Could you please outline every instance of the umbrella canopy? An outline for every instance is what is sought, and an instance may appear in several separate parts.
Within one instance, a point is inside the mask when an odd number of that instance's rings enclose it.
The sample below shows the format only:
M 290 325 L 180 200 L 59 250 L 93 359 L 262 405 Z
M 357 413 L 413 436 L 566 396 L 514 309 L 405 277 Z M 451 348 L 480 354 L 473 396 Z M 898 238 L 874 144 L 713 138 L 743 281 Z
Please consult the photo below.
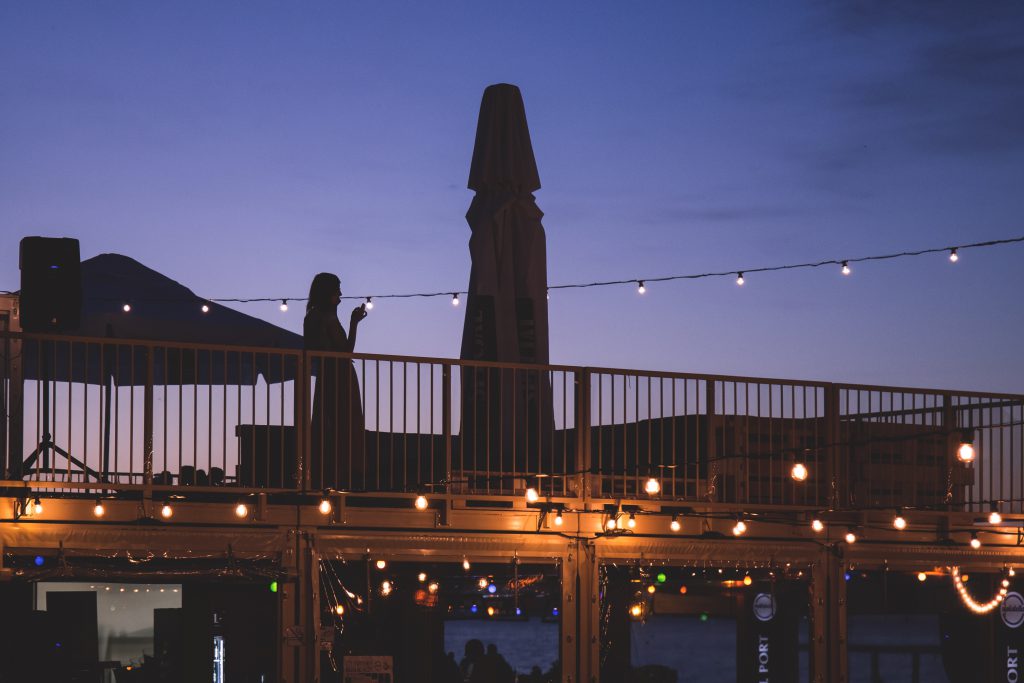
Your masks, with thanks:
M 111 377 L 119 385 L 142 385 L 146 380 L 147 356 L 145 348 L 116 342 L 125 339 L 205 345 L 227 345 L 284 349 L 302 349 L 301 336 L 256 318 L 198 297 L 187 287 L 124 255 L 102 254 L 81 262 L 83 305 L 80 327 L 67 334 L 108 339 L 109 343 L 26 343 L 24 350 L 25 378 L 38 379 L 49 373 L 51 380 L 104 383 Z M 158 347 L 153 354 L 154 383 L 159 384 L 205 383 L 252 384 L 260 374 L 270 383 L 295 378 L 295 359 L 270 352 L 199 350 Z M 132 305 L 130 313 L 122 310 L 125 303 Z M 202 312 L 204 303 L 210 310 Z
M 545 232 L 541 222 L 542 214 L 532 194 L 540 185 L 521 94 L 516 85 L 500 84 L 487 87 L 482 99 L 468 186 L 476 192 L 466 217 L 472 232 L 469 243 L 472 262 L 461 353 L 463 359 L 547 365 L 549 357 Z M 500 371 L 468 367 L 462 371 L 463 433 L 477 468 L 485 466 L 490 471 L 535 471 L 549 443 L 552 410 L 549 380 L 544 370 Z

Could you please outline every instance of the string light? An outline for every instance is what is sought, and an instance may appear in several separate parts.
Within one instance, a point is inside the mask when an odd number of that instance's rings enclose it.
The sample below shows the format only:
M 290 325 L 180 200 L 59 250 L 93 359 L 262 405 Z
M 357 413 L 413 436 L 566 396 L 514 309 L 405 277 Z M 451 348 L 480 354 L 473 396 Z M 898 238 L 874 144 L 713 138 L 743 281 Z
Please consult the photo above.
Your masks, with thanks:
M 643 613 L 643 605 L 640 603 L 633 603 L 630 608 L 630 615 L 635 618 L 641 617 Z
M 366 297 L 365 306 L 366 310 L 372 310 L 374 307 L 374 305 L 372 297 Z
M 747 526 L 743 520 L 739 519 L 734 526 L 732 530 L 733 535 L 738 537 L 744 534 L 747 530 Z
M 421 583 L 425 582 L 427 578 L 427 574 L 424 572 L 420 572 L 417 577 L 419 582 Z
M 844 276 L 850 275 L 851 271 L 847 261 L 842 261 L 841 272 Z
M 241 518 L 245 518 L 248 514 L 248 508 L 246 504 L 242 503 L 238 503 L 235 509 L 235 513 L 237 517 Z
M 808 471 L 805 465 L 801 462 L 797 462 L 792 466 L 790 474 L 792 479 L 798 482 L 802 482 L 806 480 L 808 476 Z
M 324 490 L 319 504 L 318 506 L 318 510 L 321 514 L 326 515 L 330 514 L 332 510 L 332 505 L 329 498 L 329 492 L 326 490 Z
M 495 608 L 492 606 L 488 606 L 487 611 L 487 613 L 489 617 L 493 617 L 495 613 Z
M 656 587 L 654 584 L 650 584 L 647 588 L 647 592 L 652 595 L 657 591 Z
M 376 561 L 375 565 L 378 570 L 383 570 L 387 567 L 387 563 L 384 559 L 380 559 Z
M 201 312 L 205 314 L 209 312 L 210 308 L 208 304 L 204 303 L 201 307 Z
M 128 313 L 132 310 L 132 306 L 128 302 L 124 302 L 126 303 L 123 303 L 122 308 L 123 312 Z
M 556 512 L 555 519 L 554 517 L 554 522 L 556 526 L 562 526 L 564 521 L 562 511 L 560 508 Z
M 436 582 L 431 582 L 428 586 L 428 592 L 432 594 L 436 594 L 439 588 L 439 584 Z
M 462 564 L 462 566 L 465 571 L 469 571 L 471 567 L 471 565 L 468 559 L 464 557 Z
M 955 566 L 951 568 L 954 585 L 958 593 L 963 604 L 976 614 L 985 614 L 995 609 L 1005 598 L 1007 594 L 1009 586 L 1009 581 L 1004 578 L 1001 582 L 999 590 L 993 598 L 985 603 L 979 603 L 972 598 L 964 584 L 968 578 L 966 574 L 961 576 L 959 568 Z
M 979 549 L 982 544 L 978 536 L 977 532 L 971 532 L 970 546 L 974 549 Z
M 949 260 L 953 263 L 958 262 L 959 258 L 958 253 L 958 249 L 954 247 L 950 249 Z
M 737 272 L 736 284 L 740 286 L 744 285 L 745 281 L 744 274 L 743 272 Z
M 33 514 L 37 516 L 42 514 L 44 509 L 40 498 L 36 497 L 33 503 Z
M 382 581 L 380 591 L 382 596 L 389 596 L 393 589 L 392 583 L 388 580 Z
M 976 452 L 973 443 L 973 434 L 972 430 L 964 430 L 956 454 L 959 461 L 965 463 L 970 463 L 974 461 L 976 456 Z
M 671 517 L 670 528 L 673 532 L 679 532 L 681 528 L 681 524 L 676 514 Z
M 917 580 L 920 582 L 925 582 L 927 578 L 927 576 L 925 572 L 919 572 L 917 575 Z
M 415 500 L 414 504 L 416 509 L 421 511 L 427 509 L 429 504 L 427 499 L 424 495 L 419 495 Z
M 819 519 L 813 519 L 811 523 L 811 529 L 816 533 L 821 533 L 824 529 L 824 523 Z
M 905 529 L 907 525 L 906 519 L 902 515 L 898 514 L 893 518 L 893 527 L 896 529 L 901 531 Z
M 988 521 L 990 524 L 997 525 L 1002 523 L 1002 517 L 998 509 L 998 505 L 996 502 L 992 502 L 990 509 L 991 509 Z
M 746 575 L 745 575 L 742 581 L 745 586 L 750 586 L 753 582 L 752 577 L 748 574 Z
M 656 495 L 661 492 L 661 487 L 660 483 L 657 479 L 653 477 L 649 477 L 645 484 L 645 490 L 647 494 L 652 495 Z
M 102 502 L 102 499 L 98 498 L 97 497 L 93 511 L 94 515 L 98 518 L 104 516 L 105 512 L 105 508 Z
M 643 280 L 639 280 L 638 283 L 638 293 L 642 295 L 645 294 L 646 290 L 645 282 Z
M 335 612 L 338 616 L 342 616 L 344 613 L 344 606 L 340 604 L 338 604 L 335 608 Z
M 609 531 L 617 529 L 617 522 L 614 514 L 607 519 L 605 526 Z
M 287 312 L 288 310 L 288 300 L 286 299 L 282 299 L 279 308 L 281 312 Z
M 858 539 L 857 535 L 851 527 L 845 535 L 845 540 L 847 544 L 854 544 Z
M 482 590 L 487 588 L 489 583 L 488 579 L 485 577 L 481 577 L 478 581 L 478 587 Z
M 635 513 L 630 512 L 627 522 L 627 527 L 631 529 L 635 528 L 636 524 Z
M 452 293 L 452 306 L 458 307 L 460 303 L 458 293 Z
M 161 509 L 161 516 L 165 519 L 170 519 L 173 515 L 173 509 L 169 502 L 165 502 Z
M 537 490 L 532 487 L 526 488 L 525 495 L 526 501 L 529 503 L 535 503 L 538 501 L 539 497 Z

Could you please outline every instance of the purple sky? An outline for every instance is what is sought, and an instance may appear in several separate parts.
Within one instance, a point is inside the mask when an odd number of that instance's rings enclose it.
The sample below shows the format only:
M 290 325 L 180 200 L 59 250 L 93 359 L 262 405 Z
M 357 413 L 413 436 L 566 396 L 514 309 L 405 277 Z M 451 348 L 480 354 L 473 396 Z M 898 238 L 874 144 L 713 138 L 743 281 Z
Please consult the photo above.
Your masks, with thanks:
M 543 188 L 536 195 L 546 220 L 549 284 L 738 269 L 1012 237 L 1024 234 L 1024 8 L 1021 2 L 589 3 L 93 2 L 0 3 L 0 289 L 18 289 L 17 240 L 31 234 L 77 237 L 84 257 L 111 251 L 128 255 L 209 297 L 304 296 L 314 272 L 335 271 L 347 295 L 466 289 L 469 273 L 466 183 L 480 98 L 487 84 L 511 81 L 523 91 Z M 555 363 L 1024 392 L 1023 245 L 965 252 L 955 267 L 942 255 L 858 266 L 847 279 L 835 268 L 749 276 L 742 290 L 730 278 L 651 285 L 642 299 L 631 286 L 552 293 L 551 356 Z M 438 299 L 380 301 L 360 332 L 358 351 L 457 357 L 463 311 Z M 283 315 L 270 303 L 239 305 L 239 309 L 300 331 L 300 306 Z

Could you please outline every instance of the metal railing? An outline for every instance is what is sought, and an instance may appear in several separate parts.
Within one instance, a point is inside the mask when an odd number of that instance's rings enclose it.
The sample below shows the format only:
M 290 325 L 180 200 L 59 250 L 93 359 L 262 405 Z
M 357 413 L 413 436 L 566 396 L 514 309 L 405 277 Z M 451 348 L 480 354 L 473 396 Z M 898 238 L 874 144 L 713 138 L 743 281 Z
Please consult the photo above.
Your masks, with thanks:
M 988 501 L 1003 501 L 1004 511 L 1024 510 L 1024 396 L 564 366 L 540 366 L 392 356 L 0 333 L 0 453 L 4 479 L 32 482 L 35 488 L 71 489 L 137 486 L 221 486 L 270 490 L 429 491 L 471 495 L 520 495 L 529 486 L 552 498 L 646 499 L 768 506 L 987 509 Z M 965 433 L 973 438 L 978 455 L 969 465 L 955 459 L 956 446 Z M 799 482 L 790 475 L 796 463 L 806 466 L 807 478 Z M 652 477 L 661 487 L 654 495 L 645 486 Z

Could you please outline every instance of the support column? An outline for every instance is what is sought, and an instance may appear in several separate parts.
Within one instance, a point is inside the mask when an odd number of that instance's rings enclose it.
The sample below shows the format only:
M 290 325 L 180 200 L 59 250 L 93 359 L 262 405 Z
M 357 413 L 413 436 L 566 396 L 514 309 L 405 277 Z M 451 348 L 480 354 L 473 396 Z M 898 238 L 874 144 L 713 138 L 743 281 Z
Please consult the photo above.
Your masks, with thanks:
M 598 683 L 600 676 L 600 618 L 599 577 L 594 546 L 585 540 L 577 539 L 570 543 L 563 558 L 562 587 L 561 637 L 560 650 L 563 683 Z
M 810 663 L 811 682 L 816 683 L 844 683 L 848 682 L 847 659 L 847 622 L 845 564 L 842 546 L 824 546 L 812 569 L 812 579 Z
M 283 683 L 311 683 L 319 680 L 319 590 L 313 579 L 318 577 L 318 564 L 315 551 L 308 542 L 307 534 L 298 530 L 292 530 L 293 539 L 285 551 L 282 564 L 287 576 L 279 587 L 281 592 L 279 616 L 280 632 L 279 680 Z

